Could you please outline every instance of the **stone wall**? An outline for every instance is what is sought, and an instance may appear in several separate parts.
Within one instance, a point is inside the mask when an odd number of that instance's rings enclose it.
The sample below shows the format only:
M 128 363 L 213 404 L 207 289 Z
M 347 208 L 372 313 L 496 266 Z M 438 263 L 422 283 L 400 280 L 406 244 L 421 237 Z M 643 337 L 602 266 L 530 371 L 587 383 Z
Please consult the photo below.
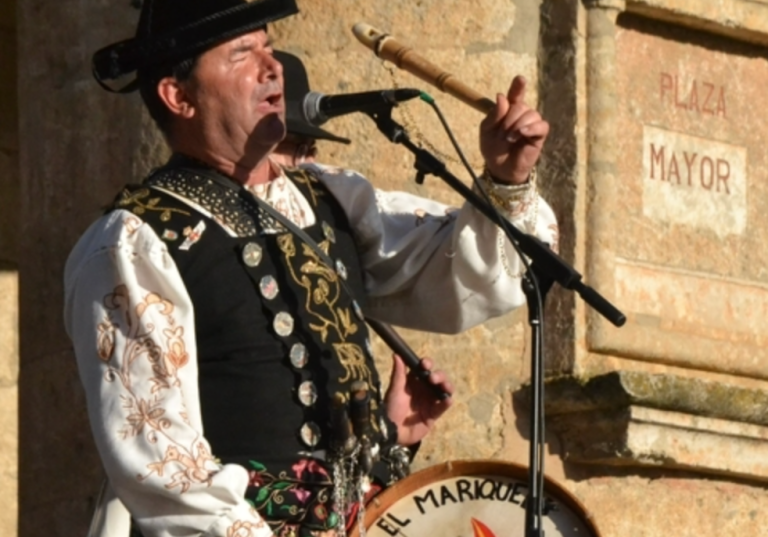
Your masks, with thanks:
M 15 1 L 2 1 L 0 5 L 0 95 L 0 495 L 6 499 L 6 506 L 0 513 L 0 532 L 9 535 L 16 534 L 18 505 L 17 501 L 18 389 L 18 249 L 19 187 L 17 126 L 18 122 L 16 62 L 16 22 Z
M 20 509 L 19 535 L 84 535 L 103 475 L 90 432 L 73 353 L 62 322 L 64 261 L 76 240 L 124 185 L 145 173 L 160 145 L 146 121 L 138 95 L 116 96 L 101 90 L 90 75 L 90 57 L 97 48 L 133 33 L 138 12 L 128 2 L 115 3 L 27 0 L 18 2 L 19 66 L 19 157 L 21 189 L 19 244 L 21 361 L 20 365 L 19 496 Z
M 764 249 L 755 243 L 763 234 L 762 203 L 765 126 L 755 123 L 767 69 L 764 30 L 768 3 L 735 0 L 719 2 L 589 0 L 579 3 L 546 2 L 542 28 L 542 106 L 550 121 L 564 119 L 547 111 L 565 111 L 568 127 L 554 130 L 547 153 L 548 176 L 568 179 L 549 199 L 558 207 L 564 237 L 562 253 L 584 273 L 584 278 L 627 314 L 627 323 L 619 329 L 571 295 L 555 302 L 549 323 L 572 332 L 572 339 L 552 333 L 547 341 L 552 376 L 545 389 L 549 431 L 557 437 L 563 481 L 585 503 L 604 535 L 656 536 L 671 531 L 678 535 L 760 533 L 759 511 L 768 497 L 765 487 L 765 355 L 761 315 L 764 299 Z M 530 391 L 524 388 L 516 393 L 523 405 Z M 568 157 L 552 162 L 553 150 Z

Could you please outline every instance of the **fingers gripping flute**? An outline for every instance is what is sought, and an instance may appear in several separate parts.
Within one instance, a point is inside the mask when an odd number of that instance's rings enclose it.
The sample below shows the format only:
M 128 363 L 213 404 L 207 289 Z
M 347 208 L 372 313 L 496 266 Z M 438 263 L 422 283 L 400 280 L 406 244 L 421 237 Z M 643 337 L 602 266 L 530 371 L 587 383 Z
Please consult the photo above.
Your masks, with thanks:
M 399 68 L 404 70 L 469 105 L 486 115 L 495 106 L 495 102 L 483 96 L 460 81 L 452 74 L 436 66 L 425 59 L 410 48 L 398 42 L 392 37 L 365 23 L 359 23 L 354 26 L 352 31 L 359 41 L 370 49 L 379 57 L 393 63 Z

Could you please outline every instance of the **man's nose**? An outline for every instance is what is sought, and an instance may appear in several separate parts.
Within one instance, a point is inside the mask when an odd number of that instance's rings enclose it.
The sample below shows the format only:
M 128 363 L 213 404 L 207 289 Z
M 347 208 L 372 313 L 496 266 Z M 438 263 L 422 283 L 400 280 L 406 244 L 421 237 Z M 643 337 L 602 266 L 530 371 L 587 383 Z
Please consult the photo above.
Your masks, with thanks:
M 283 66 L 274 56 L 266 52 L 262 52 L 262 72 L 264 75 L 263 79 L 269 80 L 282 79 L 283 71 Z

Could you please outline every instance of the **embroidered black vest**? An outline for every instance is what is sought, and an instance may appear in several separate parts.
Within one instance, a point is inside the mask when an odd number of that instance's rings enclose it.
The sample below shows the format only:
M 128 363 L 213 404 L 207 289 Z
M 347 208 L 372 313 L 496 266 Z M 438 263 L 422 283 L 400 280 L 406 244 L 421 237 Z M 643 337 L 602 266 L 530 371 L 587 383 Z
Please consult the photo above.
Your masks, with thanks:
M 337 201 L 317 178 L 305 171 L 293 170 L 287 174 L 312 206 L 317 222 L 304 230 L 336 262 L 334 267 L 325 266 L 313 250 L 261 211 L 248 191 L 212 170 L 178 155 L 139 185 L 127 187 L 114 203 L 114 208 L 128 210 L 141 217 L 167 245 L 191 299 L 194 311 L 203 430 L 217 458 L 248 467 L 253 460 L 280 471 L 290 468 L 300 455 L 328 449 L 331 434 L 329 410 L 334 396 L 347 397 L 353 381 L 365 381 L 372 395 L 371 428 L 383 446 L 395 442 L 396 428 L 382 413 L 380 383 L 373 361 L 367 329 L 362 316 L 364 282 L 349 221 Z M 203 208 L 206 215 L 181 200 L 186 199 Z M 284 231 L 273 235 L 264 230 L 276 227 Z M 226 225 L 236 236 L 229 234 L 219 223 Z

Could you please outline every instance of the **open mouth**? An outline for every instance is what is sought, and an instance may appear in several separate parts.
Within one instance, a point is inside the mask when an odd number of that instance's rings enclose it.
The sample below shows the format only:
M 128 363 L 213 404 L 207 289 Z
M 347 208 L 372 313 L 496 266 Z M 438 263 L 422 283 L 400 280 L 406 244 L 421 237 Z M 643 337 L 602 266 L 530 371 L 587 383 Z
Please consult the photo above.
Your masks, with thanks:
M 282 105 L 283 95 L 280 91 L 279 93 L 274 93 L 270 94 L 265 97 L 263 102 L 267 103 L 270 106 L 274 107 L 278 107 Z

